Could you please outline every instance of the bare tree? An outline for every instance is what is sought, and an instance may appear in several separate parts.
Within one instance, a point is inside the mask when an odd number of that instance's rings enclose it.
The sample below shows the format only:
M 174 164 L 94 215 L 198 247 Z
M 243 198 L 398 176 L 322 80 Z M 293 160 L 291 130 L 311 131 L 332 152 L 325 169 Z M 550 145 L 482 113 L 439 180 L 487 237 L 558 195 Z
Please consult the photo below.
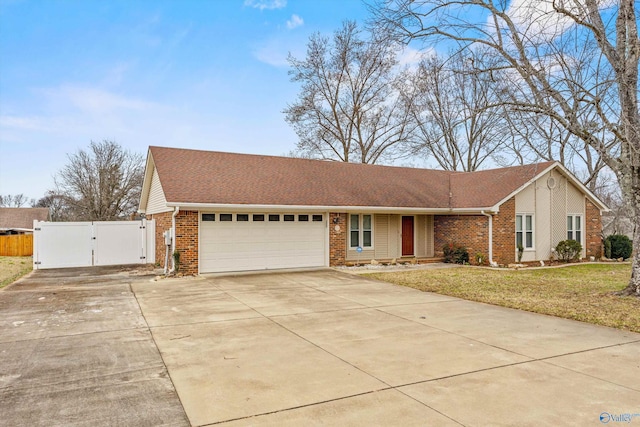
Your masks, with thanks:
M 308 42 L 306 59 L 300 60 L 290 55 L 288 59 L 291 66 L 292 81 L 302 83 L 298 99 L 284 110 L 286 120 L 295 130 L 299 138 L 297 146 L 301 156 L 336 160 L 346 162 L 375 163 L 384 158 L 392 158 L 397 154 L 400 144 L 407 140 L 411 132 L 407 122 L 408 113 L 404 108 L 396 88 L 402 74 L 398 70 L 396 56 L 399 46 L 389 40 L 372 34 L 365 37 L 354 22 L 347 20 L 331 39 L 315 33 Z
M 108 141 L 97 142 L 91 142 L 89 151 L 81 150 L 68 156 L 69 162 L 55 177 L 56 190 L 52 193 L 67 205 L 69 212 L 69 216 L 75 220 L 110 220 L 123 219 L 135 212 L 139 201 L 143 177 L 143 158 L 140 154 L 132 153 L 114 142 Z
M 636 6 L 634 0 L 603 2 L 596 0 L 554 0 L 518 3 L 498 0 L 386 0 L 372 7 L 377 25 L 386 28 L 405 41 L 413 40 L 454 42 L 467 48 L 482 46 L 490 51 L 497 61 L 487 72 L 497 69 L 504 70 L 514 95 L 511 108 L 549 117 L 598 153 L 604 163 L 616 174 L 625 203 L 634 208 L 634 252 L 631 278 L 625 293 L 640 296 L 640 115 L 638 109 L 638 71 L 640 52 Z M 587 121 L 583 111 L 594 111 L 594 115 Z M 594 55 L 580 55 L 586 49 Z M 475 16 L 483 17 L 476 21 L 470 18 Z
M 71 212 L 70 204 L 65 195 L 58 194 L 50 190 L 46 192 L 45 196 L 37 200 L 33 205 L 33 207 L 45 207 L 49 209 L 49 216 L 50 220 L 55 222 L 66 221 L 72 221 L 74 218 L 73 212 Z
M 12 194 L 4 195 L 0 195 L 0 207 L 21 207 L 27 204 L 29 201 L 28 197 L 21 193 L 22 194 L 10 195 Z
M 494 92 L 495 80 L 487 74 L 477 72 L 474 63 L 482 59 L 473 52 L 466 52 L 472 56 L 455 53 L 447 58 L 443 58 L 436 55 L 423 59 L 404 92 L 404 99 L 414 121 L 417 135 L 413 144 L 414 151 L 432 156 L 442 169 L 456 171 L 474 171 L 503 147 L 509 137 L 508 124 L 501 115 L 501 108 L 497 107 Z

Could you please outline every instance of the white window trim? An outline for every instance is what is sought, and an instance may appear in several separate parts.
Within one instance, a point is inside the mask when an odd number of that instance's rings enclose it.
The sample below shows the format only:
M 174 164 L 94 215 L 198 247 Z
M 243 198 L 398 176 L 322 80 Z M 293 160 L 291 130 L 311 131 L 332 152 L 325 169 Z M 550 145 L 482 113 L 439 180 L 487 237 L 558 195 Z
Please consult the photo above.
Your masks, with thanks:
M 580 230 L 581 236 L 579 243 L 584 247 L 585 232 L 584 227 L 584 214 L 580 213 L 568 213 L 566 218 L 571 217 L 572 219 L 572 226 L 573 226 L 572 230 L 574 234 L 574 238 L 575 236 L 575 230 L 576 232 L 575 223 L 575 218 L 580 216 L 581 220 L 580 222 L 581 226 Z M 567 228 L 565 235 L 568 239 L 568 234 L 569 230 Z
M 536 247 L 535 228 L 536 228 L 535 223 L 535 214 L 531 212 L 521 212 L 523 213 L 518 212 L 515 217 L 522 216 L 522 223 L 523 227 L 522 231 L 523 235 L 523 240 L 524 252 L 534 252 Z M 532 237 L 532 246 L 528 247 L 524 246 L 526 243 L 526 232 L 527 234 L 526 225 L 526 217 L 531 215 L 531 223 L 532 227 L 531 231 Z M 516 248 L 517 252 L 517 232 L 518 234 L 517 225 L 517 219 L 516 222 L 515 238 Z
M 369 215 L 371 218 L 371 246 L 361 246 L 363 250 L 370 250 L 374 249 L 374 221 L 375 219 L 374 214 L 370 214 L 366 213 L 365 214 L 360 213 L 356 213 L 352 214 L 349 214 L 348 223 L 348 251 L 356 251 L 358 247 L 351 247 L 351 215 L 358 215 L 359 219 L 359 227 L 358 231 L 359 237 L 359 242 L 364 242 L 363 237 L 364 230 L 363 227 L 363 219 L 365 215 Z

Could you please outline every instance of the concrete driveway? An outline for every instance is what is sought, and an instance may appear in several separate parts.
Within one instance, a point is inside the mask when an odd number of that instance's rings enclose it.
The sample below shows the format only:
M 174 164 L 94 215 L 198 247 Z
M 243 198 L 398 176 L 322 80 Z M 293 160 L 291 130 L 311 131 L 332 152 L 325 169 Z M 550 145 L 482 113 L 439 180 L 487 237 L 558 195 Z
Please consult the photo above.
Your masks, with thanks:
M 283 273 L 159 280 L 118 269 L 42 270 L 0 292 L 0 425 L 224 425 L 403 425 L 602 425 L 601 419 L 617 424 L 614 417 L 628 415 L 632 425 L 640 423 L 640 335 L 576 322 L 416 291 L 329 270 L 297 273 Z

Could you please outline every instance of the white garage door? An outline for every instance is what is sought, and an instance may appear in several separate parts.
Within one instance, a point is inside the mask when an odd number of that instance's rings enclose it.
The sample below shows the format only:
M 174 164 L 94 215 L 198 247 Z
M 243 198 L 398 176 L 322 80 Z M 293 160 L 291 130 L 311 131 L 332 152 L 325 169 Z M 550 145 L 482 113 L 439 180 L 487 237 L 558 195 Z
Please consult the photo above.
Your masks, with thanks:
M 200 224 L 200 273 L 311 267 L 325 266 L 325 247 L 327 214 L 319 214 L 206 213 L 205 213 L 201 213 Z

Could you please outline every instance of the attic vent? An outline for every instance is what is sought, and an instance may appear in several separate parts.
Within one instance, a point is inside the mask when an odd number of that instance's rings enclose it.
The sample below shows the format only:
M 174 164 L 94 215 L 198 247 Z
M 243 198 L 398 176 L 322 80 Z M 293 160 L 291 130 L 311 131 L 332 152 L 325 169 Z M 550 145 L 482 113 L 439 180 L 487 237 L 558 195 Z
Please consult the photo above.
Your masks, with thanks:
M 556 181 L 554 177 L 549 177 L 547 181 L 547 185 L 549 189 L 554 189 L 556 186 Z

